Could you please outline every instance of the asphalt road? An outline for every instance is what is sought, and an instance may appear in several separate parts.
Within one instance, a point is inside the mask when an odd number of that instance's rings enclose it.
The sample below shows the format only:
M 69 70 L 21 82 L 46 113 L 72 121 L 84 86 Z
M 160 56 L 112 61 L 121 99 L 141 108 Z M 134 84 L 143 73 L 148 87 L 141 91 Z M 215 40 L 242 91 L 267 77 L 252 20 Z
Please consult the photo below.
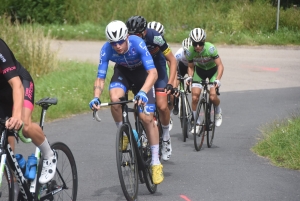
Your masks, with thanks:
M 182 139 L 180 124 L 177 116 L 173 116 L 174 124 L 171 134 L 173 151 L 170 161 L 163 162 L 165 179 L 163 183 L 159 185 L 156 194 L 150 194 L 144 185 L 139 185 L 139 195 L 138 200 L 161 201 L 198 201 L 202 200 L 211 201 L 252 201 L 265 200 L 280 201 L 284 200 L 293 201 L 300 200 L 300 172 L 273 166 L 268 159 L 257 156 L 250 150 L 260 136 L 260 127 L 277 119 L 281 119 L 298 110 L 300 106 L 300 82 L 299 77 L 300 47 L 255 47 L 217 46 L 220 55 L 225 68 L 220 91 L 221 105 L 223 113 L 223 125 L 216 130 L 213 148 L 207 148 L 206 143 L 200 152 L 195 151 L 192 136 L 184 143 Z M 100 115 L 102 119 L 101 123 L 94 121 L 91 113 L 76 115 L 70 118 L 57 120 L 45 124 L 45 132 L 50 142 L 59 141 L 65 142 L 71 148 L 77 163 L 79 181 L 78 200 L 91 201 L 97 200 L 110 201 L 125 200 L 120 185 L 116 166 L 115 145 L 115 139 L 116 127 L 109 109 L 102 109 Z M 94 62 L 97 69 L 98 56 L 102 42 L 54 41 L 52 46 L 56 49 L 61 42 L 60 52 L 60 58 Z M 33 151 L 32 145 L 19 144 L 15 150 L 24 153 Z M 170 44 L 174 52 L 179 48 L 178 44 Z M 93 85 L 93 80 L 86 85 Z

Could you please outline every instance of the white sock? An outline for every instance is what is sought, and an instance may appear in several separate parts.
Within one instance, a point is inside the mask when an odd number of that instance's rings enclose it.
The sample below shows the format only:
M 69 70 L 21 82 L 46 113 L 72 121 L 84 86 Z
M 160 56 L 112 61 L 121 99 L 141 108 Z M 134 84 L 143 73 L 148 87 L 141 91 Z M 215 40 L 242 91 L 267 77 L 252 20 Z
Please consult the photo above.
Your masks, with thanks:
M 160 164 L 159 157 L 159 145 L 157 144 L 155 145 L 151 145 L 152 160 L 151 163 L 153 165 L 158 165 Z
M 54 155 L 54 153 L 49 144 L 47 140 L 47 138 L 45 138 L 44 142 L 40 145 L 38 147 L 43 155 L 44 160 L 45 159 L 48 159 Z
M 221 109 L 219 104 L 217 107 L 216 105 L 216 114 L 220 114 L 221 113 Z
M 115 122 L 115 123 L 118 129 L 122 124 L 124 122 Z
M 163 135 L 163 141 L 168 141 L 170 139 L 169 128 L 169 124 L 167 125 L 162 125 Z
M 197 120 L 197 124 L 201 125 L 200 124 L 201 122 L 200 117 L 200 115 Z M 194 116 L 194 120 L 195 119 L 196 113 L 196 111 L 192 111 Z

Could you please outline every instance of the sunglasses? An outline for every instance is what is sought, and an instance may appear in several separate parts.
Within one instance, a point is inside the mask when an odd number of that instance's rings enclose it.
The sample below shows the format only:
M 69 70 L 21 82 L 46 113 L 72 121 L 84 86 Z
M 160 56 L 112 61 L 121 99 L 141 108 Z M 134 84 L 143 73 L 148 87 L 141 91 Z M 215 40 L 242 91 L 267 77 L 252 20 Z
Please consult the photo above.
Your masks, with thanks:
M 200 46 L 204 46 L 205 42 L 192 42 L 192 44 L 195 48 L 196 47 L 199 45 Z
M 121 40 L 116 42 L 111 42 L 109 43 L 113 46 L 117 46 L 118 45 L 116 44 L 121 45 L 125 42 L 125 40 Z

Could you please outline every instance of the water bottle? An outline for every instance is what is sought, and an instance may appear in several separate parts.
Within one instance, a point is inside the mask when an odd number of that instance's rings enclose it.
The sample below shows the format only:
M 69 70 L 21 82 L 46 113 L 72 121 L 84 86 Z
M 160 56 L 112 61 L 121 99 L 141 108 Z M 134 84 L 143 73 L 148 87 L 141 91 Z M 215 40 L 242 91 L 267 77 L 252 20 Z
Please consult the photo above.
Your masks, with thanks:
M 133 129 L 134 130 L 132 130 L 135 138 L 137 142 L 138 147 L 140 147 L 140 142 L 137 131 Z
M 15 154 L 15 157 L 19 165 L 19 166 L 23 173 L 25 173 L 26 166 L 26 162 L 22 155 L 20 154 Z
M 28 156 L 28 160 L 26 164 L 26 165 L 25 178 L 32 180 L 34 179 L 36 175 L 37 163 L 37 157 L 36 159 L 35 154 L 31 154 L 33 155 Z

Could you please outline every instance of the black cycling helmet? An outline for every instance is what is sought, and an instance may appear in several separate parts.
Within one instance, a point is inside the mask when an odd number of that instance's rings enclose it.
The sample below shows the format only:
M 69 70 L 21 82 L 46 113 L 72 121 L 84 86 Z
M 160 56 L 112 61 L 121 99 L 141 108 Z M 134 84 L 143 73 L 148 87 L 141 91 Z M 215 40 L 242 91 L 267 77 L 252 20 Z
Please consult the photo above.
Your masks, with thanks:
M 146 19 L 142 16 L 132 16 L 127 20 L 126 25 L 128 29 L 128 33 L 131 34 L 138 34 L 143 32 L 147 27 L 147 23 Z

